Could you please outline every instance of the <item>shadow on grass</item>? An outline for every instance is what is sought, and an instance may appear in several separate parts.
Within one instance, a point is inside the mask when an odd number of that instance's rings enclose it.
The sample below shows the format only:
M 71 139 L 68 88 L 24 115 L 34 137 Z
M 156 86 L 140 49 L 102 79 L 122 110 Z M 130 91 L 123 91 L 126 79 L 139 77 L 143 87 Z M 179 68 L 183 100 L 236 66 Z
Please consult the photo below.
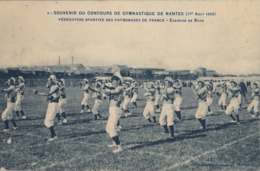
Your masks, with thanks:
M 210 126 L 216 126 L 214 127 L 208 128 L 205 130 L 200 130 L 202 129 L 196 130 L 187 131 L 187 134 L 194 134 L 204 132 L 214 131 L 218 130 L 227 129 L 228 127 L 235 126 L 240 126 L 235 123 L 224 123 L 222 124 L 217 124 L 217 126 L 212 124 L 208 124 L 207 126 L 209 127 Z M 250 120 L 242 121 L 241 121 L 240 125 L 242 125 L 255 122 L 258 121 L 260 121 L 259 119 L 248 119 Z
M 222 116 L 227 115 L 223 112 L 214 112 L 213 114 L 207 115 L 208 116 L 206 117 L 217 116 L 224 115 Z
M 25 121 L 36 120 L 40 120 L 45 118 L 45 113 L 42 113 L 44 114 L 40 114 L 42 115 L 38 117 L 32 116 L 27 116 L 27 119 L 23 120 L 24 119 L 16 119 L 14 120 L 21 121 Z M 80 115 L 85 116 L 83 115 L 87 116 L 94 115 L 91 113 L 83 113 L 77 112 L 79 113 L 67 113 L 66 115 L 67 117 L 72 116 L 82 116 Z
M 101 131 L 84 132 L 73 133 L 65 135 L 61 135 L 62 137 L 67 138 L 83 137 L 92 135 L 101 134 L 107 134 L 105 130 L 99 130 Z M 141 129 L 151 127 L 158 126 L 160 126 L 156 124 L 152 125 L 154 124 L 149 124 L 145 125 L 135 126 L 128 128 L 124 128 L 119 132 L 123 132 L 128 131 Z M 78 124 L 77 122 L 76 124 Z M 82 131 L 84 131 L 83 129 Z
M 219 130 L 224 129 L 230 126 L 240 126 L 235 123 L 225 123 L 223 124 L 218 124 L 218 126 L 214 128 L 210 129 L 213 130 Z M 240 124 L 241 125 L 252 123 L 258 121 L 260 121 L 259 119 L 248 119 L 250 120 L 241 121 Z
M 236 169 L 239 170 L 237 169 L 241 170 L 239 169 L 240 167 L 242 171 L 243 170 L 242 168 L 248 168 L 248 170 L 258 170 L 256 169 L 260 166 L 254 165 L 256 166 L 252 165 L 246 165 L 244 164 L 240 165 L 240 164 L 235 166 L 234 168 L 234 164 L 230 163 L 211 163 L 205 162 L 199 163 L 197 162 L 192 164 L 195 166 L 196 168 L 196 166 L 200 166 L 212 168 L 219 170 L 224 170 L 225 167 L 232 168 L 236 170 Z M 227 168 L 226 170 L 228 170 Z
M 30 129 L 42 128 L 46 128 L 45 127 L 43 123 L 39 125 L 38 124 L 30 125 L 19 125 L 18 124 L 19 130 Z
M 148 124 L 137 126 L 136 125 L 129 128 L 124 128 L 122 129 L 123 133 L 125 131 L 137 130 L 145 128 L 154 127 L 154 126 L 158 126 L 160 125 L 153 123 L 155 124 L 150 123 L 152 124 Z
M 23 122 L 28 121 L 39 120 L 43 120 L 45 118 L 45 114 L 41 115 L 40 117 L 28 116 L 27 115 L 27 119 L 24 120 L 19 118 L 20 119 L 16 119 L 14 120 L 21 122 L 19 121 Z
M 129 107 L 130 111 L 132 108 L 132 110 L 140 108 L 144 108 L 146 106 L 144 105 L 137 105 L 137 107 L 132 107 L 134 106 Z
M 133 118 L 140 117 L 140 115 L 133 114 L 128 116 L 127 117 L 123 114 L 120 119 L 121 120 L 122 119 Z
M 232 123 L 225 123 L 223 124 L 218 126 L 214 128 L 209 128 L 206 130 L 202 130 L 202 129 L 187 131 L 186 133 L 180 134 L 173 138 L 160 139 L 155 141 L 151 141 L 147 142 L 148 141 L 142 142 L 141 142 L 136 145 L 133 142 L 133 147 L 126 148 L 129 150 L 139 149 L 144 147 L 157 145 L 167 143 L 172 143 L 178 141 L 182 141 L 188 139 L 192 139 L 197 138 L 206 137 L 206 133 L 210 131 L 220 130 L 225 129 L 231 126 L 239 126 L 239 125 Z M 260 121 L 256 119 L 254 120 L 251 119 L 251 120 L 242 121 L 241 124 L 247 124 L 258 121 Z M 130 145 L 132 144 L 128 144 L 126 145 Z M 199 134 L 202 133 L 204 134 Z M 198 134 L 200 135 L 197 135 Z
M 182 117 L 181 121 L 178 122 L 184 121 L 195 120 L 195 119 L 194 115 L 193 117 Z M 177 120 L 177 119 L 176 118 L 176 120 Z
M 61 125 L 64 126 L 68 126 L 80 124 L 89 123 L 94 120 L 92 119 L 80 119 L 76 120 L 69 120 L 69 122 L 65 124 Z
M 198 106 L 188 106 L 184 107 L 181 107 L 181 110 L 194 109 L 198 108 Z
M 135 145 L 133 144 L 135 146 L 127 148 L 127 150 L 132 150 L 139 149 L 145 147 L 151 146 L 164 144 L 167 143 L 172 143 L 178 141 L 182 141 L 186 139 L 191 139 L 204 137 L 207 135 L 193 135 L 184 134 L 180 135 L 175 136 L 177 137 L 171 138 L 161 139 L 154 141 L 149 141 L 141 142 L 141 144 Z M 131 145 L 132 144 L 127 144 L 127 145 Z
M 105 134 L 107 132 L 104 130 L 100 130 L 102 131 L 98 131 L 86 132 L 80 132 L 69 134 L 61 135 L 61 137 L 67 139 L 65 138 L 70 138 L 68 139 L 72 138 L 85 137 L 93 135 L 101 134 Z

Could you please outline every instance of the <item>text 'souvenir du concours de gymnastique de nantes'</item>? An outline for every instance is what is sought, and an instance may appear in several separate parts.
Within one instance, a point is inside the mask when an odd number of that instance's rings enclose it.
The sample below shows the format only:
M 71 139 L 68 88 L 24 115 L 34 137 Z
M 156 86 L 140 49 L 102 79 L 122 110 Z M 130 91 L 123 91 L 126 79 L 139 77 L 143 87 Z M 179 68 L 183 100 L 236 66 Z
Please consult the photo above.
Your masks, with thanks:
M 216 12 L 212 11 L 166 11 L 162 12 L 158 11 L 48 11 L 46 15 L 55 16 L 59 22 L 138 22 L 147 23 L 151 22 L 156 23 L 181 23 L 185 22 L 194 23 L 203 23 L 207 21 L 211 17 L 216 16 Z

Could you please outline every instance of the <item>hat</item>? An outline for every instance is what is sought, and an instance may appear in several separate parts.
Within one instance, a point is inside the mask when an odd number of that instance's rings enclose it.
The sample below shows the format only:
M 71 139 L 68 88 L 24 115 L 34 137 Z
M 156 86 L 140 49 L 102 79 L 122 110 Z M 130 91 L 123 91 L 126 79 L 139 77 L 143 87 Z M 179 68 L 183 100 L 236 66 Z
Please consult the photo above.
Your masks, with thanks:
M 134 86 L 138 86 L 138 83 L 137 82 L 133 82 L 132 85 Z
M 85 82 L 89 82 L 88 79 L 84 78 L 83 81 Z
M 259 83 L 257 82 L 253 82 L 252 85 L 257 85 L 255 86 L 259 87 Z
M 196 84 L 201 83 L 203 85 L 204 85 L 206 84 L 202 81 L 200 80 L 196 82 Z
M 208 89 L 213 90 L 213 86 L 211 82 L 207 82 L 206 85 Z
M 61 78 L 63 79 L 60 79 L 60 82 L 62 82 L 64 86 L 65 84 L 65 79 Z
M 123 78 L 119 72 L 115 72 L 112 77 L 111 80 L 117 79 L 120 80 L 121 83 L 123 83 Z
M 210 80 L 209 84 L 213 87 L 213 84 Z
M 127 82 L 123 82 L 125 83 L 123 84 L 130 85 L 130 82 L 126 81 Z
M 236 86 L 237 84 L 237 82 L 233 80 L 229 82 L 232 83 L 233 82 Z
M 154 83 L 153 82 L 149 82 L 148 85 L 152 88 L 154 88 Z
M 181 80 L 177 79 L 175 79 L 174 82 L 179 83 L 181 83 Z
M 105 83 L 105 81 L 103 80 L 95 80 L 95 82 L 101 83 Z
M 20 76 L 17 78 L 23 82 L 25 82 L 24 78 L 21 76 Z
M 165 76 L 164 81 L 167 81 L 173 83 L 173 79 L 170 77 L 166 77 Z
M 100 81 L 96 81 L 96 85 L 95 83 L 96 87 L 101 87 L 102 86 L 102 82 Z
M 15 82 L 16 79 L 14 77 L 10 77 L 10 80 L 14 82 Z
M 160 80 L 156 80 L 156 81 L 153 82 L 156 83 L 160 84 Z
M 49 78 L 55 83 L 57 83 L 57 79 L 55 75 L 50 75 Z
M 14 77 L 10 77 L 7 81 L 6 83 L 9 84 L 15 84 L 15 78 Z

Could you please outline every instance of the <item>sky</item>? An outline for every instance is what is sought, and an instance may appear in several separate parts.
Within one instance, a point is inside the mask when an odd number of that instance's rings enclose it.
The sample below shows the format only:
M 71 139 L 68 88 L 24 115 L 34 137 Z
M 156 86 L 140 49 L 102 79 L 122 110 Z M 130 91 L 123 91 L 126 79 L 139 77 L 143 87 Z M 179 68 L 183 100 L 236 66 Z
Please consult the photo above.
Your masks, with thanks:
M 123 2 L 117 1 L 59 2 L 37 2 L 31 1 L 17 2 L 0 2 L 0 61 L 1 59 L 0 67 L 30 66 L 41 65 L 53 65 L 58 64 L 58 58 L 61 57 L 61 64 L 70 64 L 72 56 L 74 57 L 74 63 L 81 63 L 87 66 L 96 66 L 120 64 L 127 65 L 131 67 L 155 67 L 173 70 L 188 69 L 193 70 L 199 67 L 204 67 L 215 70 L 220 73 L 231 74 L 241 74 L 260 73 L 260 2 L 255 0 L 251 1 L 225 1 L 221 0 L 217 1 L 164 1 L 160 2 L 156 1 L 140 1 L 142 2 L 132 1 Z M 194 16 L 190 18 L 200 18 L 204 19 L 205 23 L 154 23 L 150 22 L 146 23 L 102 22 L 59 22 L 58 18 L 68 16 L 46 15 L 50 11 L 68 11 L 155 11 L 170 12 L 181 11 L 206 12 L 211 11 L 216 12 L 216 16 L 212 17 L 203 17 Z M 101 16 L 84 16 L 84 18 L 96 18 Z M 166 19 L 179 17 L 173 16 L 162 16 Z M 180 20 L 187 16 L 179 16 Z M 150 16 L 151 19 L 159 16 Z M 122 18 L 127 18 L 127 16 L 119 16 Z

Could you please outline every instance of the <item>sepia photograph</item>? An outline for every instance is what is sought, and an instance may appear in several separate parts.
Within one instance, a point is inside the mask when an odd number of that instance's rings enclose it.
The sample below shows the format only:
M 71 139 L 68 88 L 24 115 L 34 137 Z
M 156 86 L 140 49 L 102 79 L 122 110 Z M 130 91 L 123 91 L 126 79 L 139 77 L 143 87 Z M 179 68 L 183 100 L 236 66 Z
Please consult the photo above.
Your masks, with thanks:
M 206 171 L 210 170 L 223 171 L 260 171 L 260 145 L 259 141 L 260 117 L 259 109 L 260 59 L 260 0 L 208 0 L 130 1 L 116 0 L 100 1 L 20 1 L 0 1 L 0 112 L 1 116 L 0 129 L 0 171 L 15 170 L 59 171 L 68 170 L 91 171 L 95 170 L 124 171 L 187 171 L 191 170 Z

